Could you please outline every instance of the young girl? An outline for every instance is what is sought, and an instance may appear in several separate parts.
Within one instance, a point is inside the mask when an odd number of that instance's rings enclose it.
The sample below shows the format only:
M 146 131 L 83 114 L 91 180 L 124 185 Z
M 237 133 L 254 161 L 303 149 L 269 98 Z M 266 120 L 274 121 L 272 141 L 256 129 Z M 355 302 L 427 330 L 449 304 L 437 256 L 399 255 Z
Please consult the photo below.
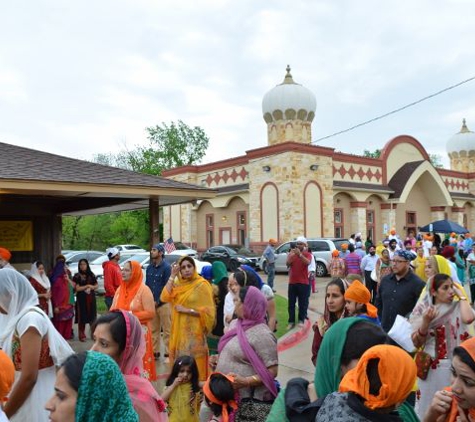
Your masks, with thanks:
M 205 402 L 212 412 L 214 416 L 210 420 L 210 422 L 228 422 L 230 413 L 237 409 L 237 404 L 234 399 L 235 395 L 233 386 L 234 378 L 217 372 L 216 373 L 212 373 L 206 382 L 203 387 Z
M 201 403 L 200 385 L 199 380 L 198 368 L 195 359 L 190 356 L 181 356 L 176 359 L 169 377 L 166 382 L 166 387 L 162 396 L 163 400 L 168 401 L 169 422 L 199 422 L 199 411 Z

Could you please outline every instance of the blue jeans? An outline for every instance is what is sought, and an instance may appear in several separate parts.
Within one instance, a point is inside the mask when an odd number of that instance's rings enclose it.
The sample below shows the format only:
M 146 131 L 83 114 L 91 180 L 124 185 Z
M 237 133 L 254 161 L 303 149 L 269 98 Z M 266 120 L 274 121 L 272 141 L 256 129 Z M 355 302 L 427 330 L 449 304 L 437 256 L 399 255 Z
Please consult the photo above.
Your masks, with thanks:
M 297 299 L 299 308 L 298 315 L 298 322 L 304 322 L 307 318 L 307 312 L 309 303 L 310 291 L 310 284 L 295 283 L 297 284 L 288 284 L 288 305 L 289 323 L 294 324 L 295 322 L 295 307 Z
M 275 265 L 274 263 L 270 264 L 268 262 L 267 267 L 268 272 L 267 277 L 267 283 L 273 290 L 274 286 L 275 270 Z

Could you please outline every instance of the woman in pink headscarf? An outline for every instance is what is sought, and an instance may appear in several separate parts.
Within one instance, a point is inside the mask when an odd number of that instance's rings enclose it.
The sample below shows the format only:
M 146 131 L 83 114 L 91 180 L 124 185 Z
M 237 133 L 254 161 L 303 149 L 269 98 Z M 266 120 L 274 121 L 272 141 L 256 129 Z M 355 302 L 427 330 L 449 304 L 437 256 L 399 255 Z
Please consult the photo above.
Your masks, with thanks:
M 125 379 L 131 400 L 141 422 L 168 422 L 168 416 L 165 410 L 166 405 L 150 383 L 144 376 L 143 361 L 146 345 L 140 321 L 132 314 L 125 311 L 117 310 L 103 315 L 98 318 L 93 328 L 93 335 L 94 343 L 91 349 L 109 355 L 117 362 Z

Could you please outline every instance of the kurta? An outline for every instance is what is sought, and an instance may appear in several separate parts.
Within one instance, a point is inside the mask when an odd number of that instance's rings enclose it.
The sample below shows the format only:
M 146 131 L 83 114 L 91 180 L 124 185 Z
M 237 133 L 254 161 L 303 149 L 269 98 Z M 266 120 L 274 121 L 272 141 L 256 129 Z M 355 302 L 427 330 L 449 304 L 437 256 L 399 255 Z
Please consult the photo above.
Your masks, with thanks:
M 208 378 L 209 372 L 207 336 L 211 331 L 214 325 L 215 319 L 215 306 L 212 293 L 212 289 L 209 283 L 201 277 L 197 277 L 190 281 L 176 279 L 173 290 L 170 294 L 166 286 L 163 290 L 160 299 L 163 302 L 169 302 L 172 306 L 172 322 L 169 347 L 170 359 L 172 365 L 176 358 L 183 355 L 188 355 L 193 357 L 196 361 L 198 368 L 200 381 L 204 381 Z M 199 317 L 185 313 L 176 311 L 176 305 L 181 305 L 188 309 L 192 309 L 199 313 Z

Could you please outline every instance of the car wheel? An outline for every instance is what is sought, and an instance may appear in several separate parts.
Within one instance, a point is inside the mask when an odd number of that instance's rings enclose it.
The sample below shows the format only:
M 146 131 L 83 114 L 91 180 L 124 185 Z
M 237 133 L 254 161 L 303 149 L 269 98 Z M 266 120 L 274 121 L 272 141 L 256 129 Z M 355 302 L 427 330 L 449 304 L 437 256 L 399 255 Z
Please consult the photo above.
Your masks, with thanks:
M 229 266 L 229 271 L 233 272 L 236 271 L 239 265 L 238 262 L 234 261 L 230 261 Z
M 319 277 L 323 277 L 325 276 L 327 272 L 326 268 L 324 264 L 320 262 L 317 262 L 316 265 L 316 276 Z
M 268 270 L 267 263 L 265 260 L 262 265 L 262 269 L 265 274 L 268 274 Z

